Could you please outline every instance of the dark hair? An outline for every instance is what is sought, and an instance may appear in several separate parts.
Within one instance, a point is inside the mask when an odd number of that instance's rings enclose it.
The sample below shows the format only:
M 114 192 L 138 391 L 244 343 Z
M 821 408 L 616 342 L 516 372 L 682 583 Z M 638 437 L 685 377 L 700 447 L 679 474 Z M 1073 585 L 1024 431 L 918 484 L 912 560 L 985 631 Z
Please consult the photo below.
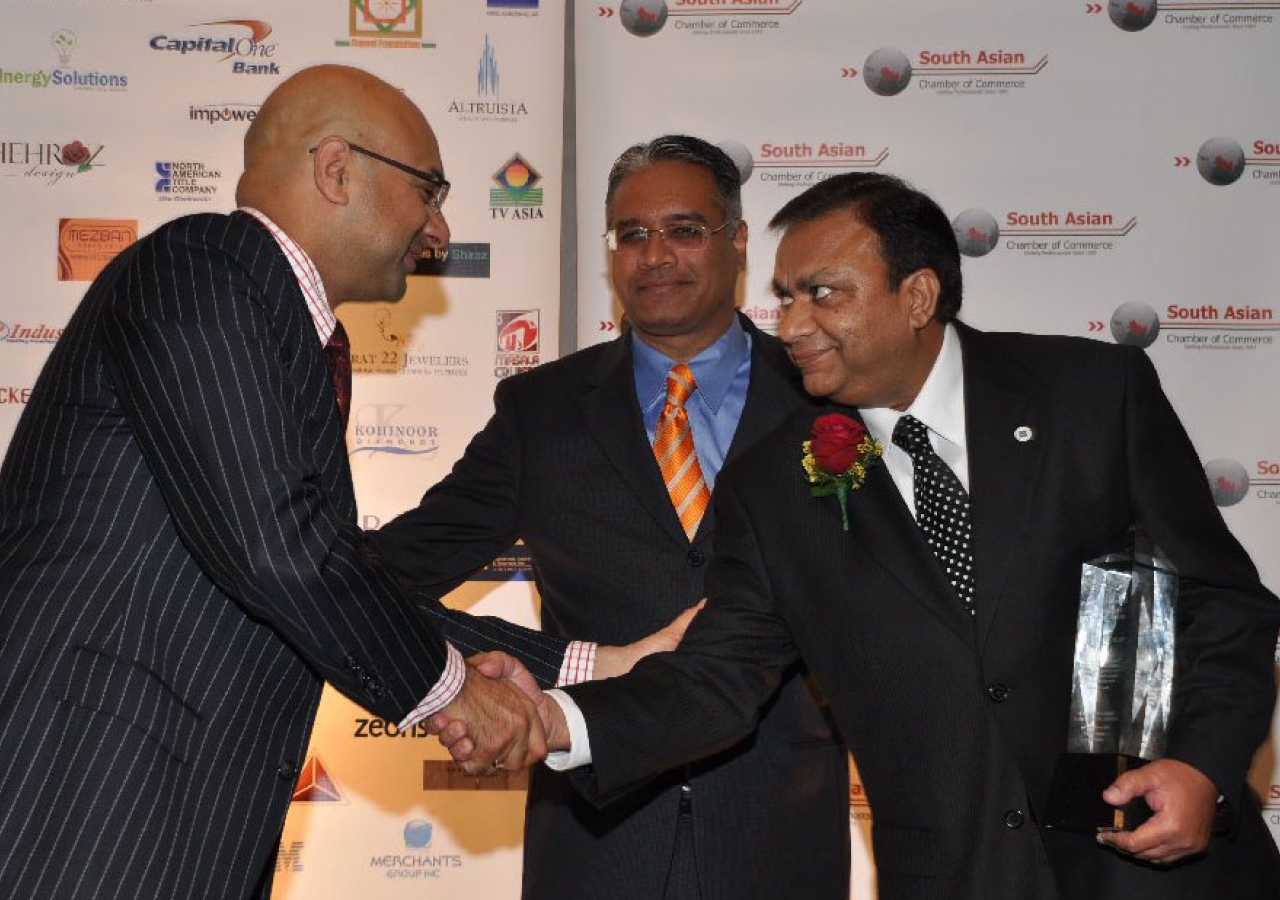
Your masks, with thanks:
M 686 163 L 704 168 L 713 176 L 717 190 L 717 199 L 722 211 L 728 219 L 741 222 L 742 208 L 739 171 L 735 163 L 724 151 L 702 139 L 686 135 L 663 135 L 648 142 L 632 145 L 616 159 L 609 173 L 606 197 L 606 209 L 611 202 L 620 184 L 629 176 L 641 169 L 658 162 L 673 161 Z
M 846 208 L 876 234 L 879 240 L 881 256 L 888 270 L 889 290 L 896 291 L 907 276 L 921 269 L 933 269 L 941 283 L 935 318 L 941 322 L 951 321 L 959 312 L 962 299 L 962 279 L 959 248 L 951 223 L 936 202 L 901 179 L 880 173 L 853 172 L 836 175 L 814 185 L 788 202 L 770 221 L 769 228 L 784 230 Z

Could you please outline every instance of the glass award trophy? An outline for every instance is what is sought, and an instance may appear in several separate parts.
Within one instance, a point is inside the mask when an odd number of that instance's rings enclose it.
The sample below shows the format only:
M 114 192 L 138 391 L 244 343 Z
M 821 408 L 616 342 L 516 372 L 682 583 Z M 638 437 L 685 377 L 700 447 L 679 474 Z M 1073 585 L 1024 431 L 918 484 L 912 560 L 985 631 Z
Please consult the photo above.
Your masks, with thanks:
M 1101 792 L 1125 771 L 1164 755 L 1172 689 L 1178 580 L 1176 571 L 1141 527 L 1129 530 L 1126 547 L 1083 564 L 1073 673 L 1070 721 L 1066 752 L 1060 756 L 1041 822 L 1047 827 L 1090 833 L 1100 830 L 1133 830 L 1152 814 L 1141 797 L 1124 807 L 1114 807 L 1102 800 Z

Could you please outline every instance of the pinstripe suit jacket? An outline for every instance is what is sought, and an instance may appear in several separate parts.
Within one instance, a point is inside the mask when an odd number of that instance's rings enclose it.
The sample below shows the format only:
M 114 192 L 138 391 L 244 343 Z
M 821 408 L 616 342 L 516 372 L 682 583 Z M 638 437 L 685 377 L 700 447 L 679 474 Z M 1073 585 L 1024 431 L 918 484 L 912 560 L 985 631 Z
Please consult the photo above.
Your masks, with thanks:
M 363 549 L 335 395 L 300 289 L 279 247 L 258 222 L 241 213 L 187 217 L 164 226 L 123 253 L 91 286 L 39 377 L 0 474 L 0 896 L 37 898 L 234 898 L 261 890 L 301 762 L 324 679 L 386 718 L 399 718 L 429 691 L 444 667 L 445 644 Z

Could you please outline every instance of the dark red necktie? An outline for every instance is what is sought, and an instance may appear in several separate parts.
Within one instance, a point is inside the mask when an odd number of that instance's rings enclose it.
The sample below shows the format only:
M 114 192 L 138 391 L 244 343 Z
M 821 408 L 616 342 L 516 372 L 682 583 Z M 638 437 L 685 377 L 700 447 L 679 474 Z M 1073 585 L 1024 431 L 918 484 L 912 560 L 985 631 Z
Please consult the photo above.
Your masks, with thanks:
M 350 342 L 342 323 L 338 320 L 335 330 L 323 349 L 323 355 L 330 370 L 332 383 L 335 392 L 342 425 L 345 430 L 349 420 L 352 385 Z

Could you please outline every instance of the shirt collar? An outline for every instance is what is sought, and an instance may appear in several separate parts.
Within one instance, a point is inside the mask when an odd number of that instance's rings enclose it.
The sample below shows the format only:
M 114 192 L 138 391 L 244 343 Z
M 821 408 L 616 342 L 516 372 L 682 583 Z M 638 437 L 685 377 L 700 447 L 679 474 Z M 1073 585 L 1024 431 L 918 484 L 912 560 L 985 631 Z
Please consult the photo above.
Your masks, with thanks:
M 688 361 L 697 385 L 697 393 L 712 414 L 716 414 L 725 398 L 742 363 L 750 349 L 749 339 L 735 314 L 727 330 L 712 344 Z M 665 396 L 667 374 L 677 362 L 654 348 L 632 333 L 633 366 L 637 393 L 642 409 L 647 408 L 656 398 Z
M 283 252 L 297 280 L 306 300 L 306 304 L 322 346 L 326 344 L 336 328 L 337 320 L 328 302 L 324 286 L 317 269 L 313 262 L 300 245 L 263 213 L 253 208 L 241 207 L 239 211 L 254 217 L 268 230 Z
M 894 428 L 900 416 L 909 413 L 941 437 L 960 448 L 965 448 L 963 365 L 959 338 L 954 326 L 949 323 L 945 326 L 943 343 L 937 358 L 918 395 L 904 414 L 890 408 L 859 409 L 874 438 L 887 446 L 891 441 Z

